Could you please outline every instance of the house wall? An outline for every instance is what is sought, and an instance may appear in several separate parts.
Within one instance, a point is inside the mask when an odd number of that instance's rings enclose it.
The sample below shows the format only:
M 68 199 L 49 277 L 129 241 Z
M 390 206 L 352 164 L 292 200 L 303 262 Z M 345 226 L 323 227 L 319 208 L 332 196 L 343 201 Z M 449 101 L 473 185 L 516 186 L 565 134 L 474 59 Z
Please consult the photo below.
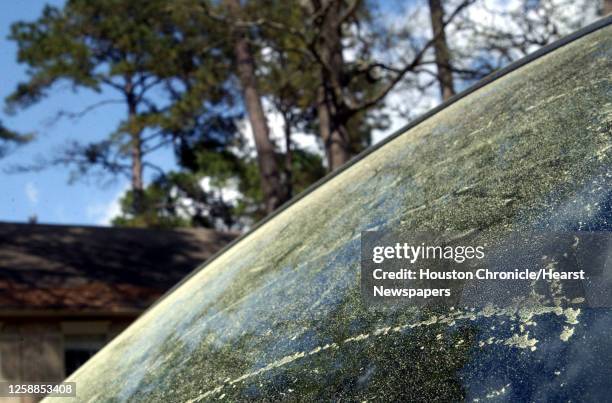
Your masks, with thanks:
M 66 378 L 64 357 L 65 349 L 73 340 L 87 339 L 109 341 L 129 325 L 132 319 L 89 320 L 85 319 L 38 319 L 34 318 L 22 319 L 11 318 L 7 320 L 0 319 L 0 381 L 23 382 L 60 382 Z M 41 398 L 23 397 L 18 399 L 12 398 L 0 397 L 0 403 L 9 402 L 35 402 Z

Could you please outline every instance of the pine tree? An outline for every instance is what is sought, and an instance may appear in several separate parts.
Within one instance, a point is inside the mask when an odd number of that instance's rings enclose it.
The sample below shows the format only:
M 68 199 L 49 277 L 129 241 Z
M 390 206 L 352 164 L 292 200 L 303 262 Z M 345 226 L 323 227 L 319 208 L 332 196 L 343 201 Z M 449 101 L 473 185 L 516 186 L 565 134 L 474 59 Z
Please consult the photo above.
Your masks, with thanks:
M 40 18 L 33 22 L 18 22 L 12 26 L 10 38 L 18 45 L 18 61 L 28 66 L 28 80 L 19 84 L 16 89 L 7 99 L 7 106 L 15 111 L 41 101 L 61 83 L 69 82 L 75 90 L 89 90 L 100 94 L 100 101 L 76 113 L 62 111 L 57 115 L 75 117 L 112 103 L 125 105 L 125 119 L 103 141 L 86 144 L 74 141 L 64 153 L 46 162 L 75 165 L 82 175 L 97 166 L 113 174 L 124 173 L 130 176 L 134 211 L 141 211 L 144 188 L 143 169 L 152 165 L 144 160 L 147 153 L 169 145 L 199 124 L 198 117 L 205 113 L 206 108 L 223 97 L 219 88 L 225 80 L 222 76 L 223 62 L 196 65 L 193 59 L 203 60 L 202 53 L 213 53 L 212 39 L 202 35 L 186 40 L 188 33 L 177 29 L 176 19 L 186 17 L 177 13 L 171 13 L 167 2 L 160 0 L 69 0 L 62 9 L 46 6 Z M 115 97 L 107 98 L 108 93 L 114 93 Z

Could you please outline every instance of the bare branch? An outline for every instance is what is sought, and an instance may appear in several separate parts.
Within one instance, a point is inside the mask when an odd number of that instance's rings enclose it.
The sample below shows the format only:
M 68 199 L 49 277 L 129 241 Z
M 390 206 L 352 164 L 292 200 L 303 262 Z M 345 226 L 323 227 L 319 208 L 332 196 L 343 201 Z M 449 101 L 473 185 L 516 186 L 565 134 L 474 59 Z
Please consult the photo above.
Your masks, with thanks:
M 157 165 L 147 161 L 143 163 L 143 167 L 151 168 L 157 172 L 161 178 L 165 178 L 166 177 L 166 173 L 162 168 Z
M 438 37 L 444 30 L 442 29 L 438 34 L 430 39 L 416 54 L 409 63 L 400 69 L 388 67 L 389 70 L 396 70 L 396 74 L 379 93 L 358 104 L 349 104 L 349 113 L 354 114 L 362 110 L 373 106 L 383 99 L 407 73 L 413 70 L 422 63 L 422 59 L 427 51 L 433 44 Z M 447 26 L 463 9 L 474 2 L 476 0 L 464 0 L 459 4 L 446 20 L 443 25 L 443 28 Z
M 148 147 L 142 151 L 143 155 L 146 154 L 148 154 L 167 145 L 172 143 L 174 141 L 171 139 L 167 139 L 159 142 L 158 144 Z
M 103 100 L 90 105 L 80 111 L 76 112 L 64 111 L 60 111 L 53 117 L 47 119 L 44 123 L 47 126 L 51 126 L 55 125 L 58 121 L 64 118 L 67 118 L 71 120 L 76 120 L 80 119 L 89 113 L 103 106 L 114 104 L 119 104 L 124 103 L 124 100 L 118 99 L 106 99 L 108 100 Z

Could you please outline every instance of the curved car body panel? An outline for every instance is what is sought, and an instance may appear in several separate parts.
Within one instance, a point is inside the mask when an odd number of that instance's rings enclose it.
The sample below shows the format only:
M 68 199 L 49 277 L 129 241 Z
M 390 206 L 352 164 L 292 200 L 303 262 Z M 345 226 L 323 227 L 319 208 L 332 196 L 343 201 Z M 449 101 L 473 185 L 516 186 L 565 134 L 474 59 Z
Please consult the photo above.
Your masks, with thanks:
M 297 201 L 223 253 L 163 299 L 73 375 L 80 401 L 203 401 L 216 399 L 383 400 L 456 400 L 495 397 L 512 400 L 603 400 L 611 387 L 612 315 L 610 308 L 589 308 L 579 302 L 561 305 L 526 299 L 510 307 L 476 310 L 423 308 L 387 305 L 373 310 L 362 303 L 359 282 L 361 231 L 392 228 L 399 233 L 419 230 L 448 231 L 480 230 L 480 240 L 494 245 L 521 231 L 612 231 L 612 27 L 607 26 L 576 40 L 517 69 L 462 98 L 387 143 Z

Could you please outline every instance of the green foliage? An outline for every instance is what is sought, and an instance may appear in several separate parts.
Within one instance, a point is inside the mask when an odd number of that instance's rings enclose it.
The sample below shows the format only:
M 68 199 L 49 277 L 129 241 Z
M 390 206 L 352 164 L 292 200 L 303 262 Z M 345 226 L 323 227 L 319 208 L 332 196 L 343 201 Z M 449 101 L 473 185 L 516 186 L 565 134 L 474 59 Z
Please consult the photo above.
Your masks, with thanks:
M 239 157 L 227 151 L 221 152 L 203 151 L 197 153 L 196 160 L 198 164 L 192 171 L 186 169 L 176 172 L 171 172 L 159 178 L 145 188 L 143 199 L 143 212 L 137 213 L 133 208 L 133 191 L 126 192 L 121 202 L 121 215 L 112 222 L 116 226 L 169 228 L 176 227 L 201 227 L 240 230 L 250 227 L 254 223 L 265 217 L 262 192 L 259 182 L 259 172 L 256 159 L 249 157 Z M 326 174 L 321 157 L 303 150 L 294 150 L 292 162 L 292 187 L 296 195 Z M 222 195 L 224 189 L 237 190 L 239 197 L 235 200 L 225 200 Z M 201 185 L 204 178 L 208 179 L 209 188 L 205 190 Z M 284 155 L 278 154 L 279 161 Z
M 238 143 L 235 121 L 242 113 L 242 103 L 238 101 L 231 41 L 234 20 L 228 19 L 222 4 L 190 0 L 171 2 L 160 0 L 68 0 L 62 8 L 47 6 L 35 22 L 18 22 L 12 26 L 10 38 L 18 45 L 18 60 L 28 66 L 28 80 L 19 84 L 6 101 L 7 109 L 15 111 L 41 101 L 60 83 L 69 83 L 74 90 L 84 89 L 106 95 L 109 89 L 119 94 L 119 102 L 127 106 L 128 114 L 106 138 L 94 143 L 71 142 L 62 155 L 50 160 L 48 164 L 68 164 L 75 168 L 73 178 L 91 175 L 96 167 L 103 173 L 133 175 L 134 150 L 140 147 L 143 157 L 161 147 L 174 147 L 179 167 L 175 172 L 163 172 L 140 193 L 137 188 L 128 191 L 122 201 L 122 215 L 115 220 L 116 225 L 165 227 L 184 226 L 247 226 L 265 216 L 257 160 Z M 251 28 L 261 93 L 285 119 L 287 141 L 292 144 L 291 157 L 278 152 L 278 165 L 284 168 L 284 185 L 296 195 L 325 174 L 321 157 L 299 149 L 289 138 L 294 131 L 316 131 L 316 92 L 321 82 L 320 68 L 303 36 L 266 24 L 253 24 Z M 263 2 L 246 2 L 245 9 L 248 19 L 288 24 L 307 34 L 305 9 L 289 2 L 271 0 Z M 355 153 L 369 145 L 369 128 L 366 112 L 350 120 L 354 130 Z M 220 191 L 232 185 L 241 195 L 237 200 L 223 200 Z M 114 101 L 102 99 L 99 104 L 88 106 L 83 113 Z M 204 190 L 200 184 L 206 177 L 211 188 Z M 191 208 L 183 206 L 184 200 L 190 200 Z
M 63 8 L 46 6 L 40 18 L 33 22 L 19 22 L 12 25 L 10 38 L 18 45 L 18 61 L 27 65 L 28 79 L 20 84 L 6 99 L 7 110 L 13 112 L 43 100 L 58 83 L 69 83 L 74 90 L 83 89 L 99 92 L 104 99 L 109 90 L 119 95 L 119 99 L 105 99 L 77 113 L 60 111 L 59 116 L 77 117 L 99 107 L 112 103 L 123 103 L 128 111 L 126 118 L 101 142 L 84 145 L 78 142 L 72 142 L 62 154 L 48 161 L 48 165 L 67 164 L 77 166 L 76 175 L 87 174 L 95 166 L 113 174 L 122 173 L 130 174 L 129 162 L 134 163 L 134 148 L 139 147 L 143 156 L 161 147 L 167 147 L 185 135 L 206 135 L 208 121 L 215 118 L 231 101 L 224 86 L 228 76 L 226 54 L 215 45 L 220 43 L 215 30 L 207 28 L 205 19 L 194 20 L 163 0 L 69 0 Z
M 16 146 L 24 144 L 32 140 L 34 136 L 31 134 L 22 134 L 11 130 L 5 127 L 0 120 L 0 157 L 4 156 L 10 150 L 11 146 Z
M 189 221 L 176 215 L 172 201 L 169 197 L 168 187 L 163 183 L 151 183 L 144 191 L 140 203 L 142 203 L 142 210 L 138 212 L 134 211 L 134 191 L 128 190 L 120 202 L 122 214 L 112 220 L 113 226 L 155 228 L 165 229 L 188 226 Z
M 299 149 L 293 150 L 292 167 L 292 186 L 294 194 L 298 194 L 305 190 L 315 182 L 325 176 L 326 172 L 321 156 Z
M 254 29 L 261 50 L 265 50 L 265 57 L 260 57 L 257 64 L 261 66 L 260 88 L 267 98 L 271 99 L 277 111 L 281 113 L 292 130 L 321 133 L 317 118 L 318 90 L 322 87 L 331 92 L 328 97 L 332 100 L 332 127 L 345 126 L 349 134 L 348 152 L 354 156 L 371 145 L 371 132 L 375 129 L 385 129 L 388 125 L 388 116 L 382 112 L 383 103 L 366 107 L 352 106 L 348 104 L 361 105 L 382 93 L 389 80 L 387 76 L 374 74 L 372 66 L 377 63 L 376 53 L 385 47 L 384 41 L 393 37 L 387 28 L 376 25 L 373 13 L 377 6 L 366 2 L 357 2 L 354 14 L 338 26 L 343 47 L 349 47 L 356 53 L 355 57 L 343 58 L 337 67 L 331 66 L 321 58 L 324 52 L 318 48 L 320 39 L 326 35 L 320 21 L 328 11 L 338 3 L 342 4 L 342 10 L 347 11 L 353 2 L 331 1 L 321 10 L 312 10 L 309 4 L 274 0 L 269 0 L 262 2 L 245 2 L 250 20 L 261 21 Z M 332 68 L 336 68 L 340 82 L 335 83 L 330 77 Z
M 162 11 L 163 1 L 137 1 L 105 0 L 99 1 L 70 0 L 63 9 L 46 6 L 41 17 L 33 22 L 19 22 L 12 25 L 10 39 L 18 44 L 18 62 L 28 64 L 29 81 L 19 84 L 16 91 L 7 98 L 8 106 L 28 106 L 44 97 L 52 86 L 60 80 L 67 80 L 76 88 L 83 87 L 97 91 L 105 84 L 121 87 L 120 78 L 131 77 L 156 70 L 159 58 L 171 59 L 173 51 L 169 40 L 159 34 L 164 22 Z

